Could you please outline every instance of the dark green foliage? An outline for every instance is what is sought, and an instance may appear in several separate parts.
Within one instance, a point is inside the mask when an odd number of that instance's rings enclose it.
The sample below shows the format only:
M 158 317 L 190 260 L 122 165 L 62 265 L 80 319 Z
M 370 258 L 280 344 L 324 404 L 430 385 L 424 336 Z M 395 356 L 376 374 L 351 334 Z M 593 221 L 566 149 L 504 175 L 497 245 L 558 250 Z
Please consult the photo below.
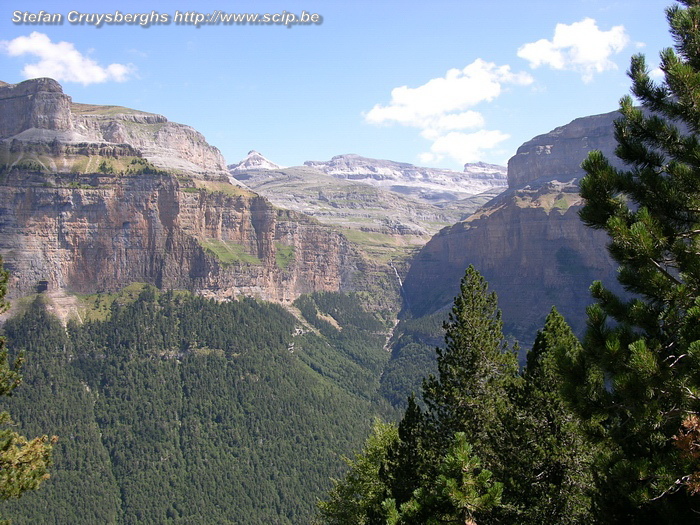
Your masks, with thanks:
M 61 437 L 53 449 L 54 462 L 51 479 L 39 492 L 30 494 L 18 502 L 10 502 L 7 506 L 7 515 L 12 517 L 15 524 L 30 523 L 115 523 L 119 512 L 118 489 L 110 466 L 108 453 L 101 440 L 100 431 L 95 422 L 94 399 L 88 389 L 65 364 L 73 357 L 70 342 L 59 321 L 46 313 L 43 303 L 37 298 L 22 317 L 10 319 L 4 327 L 12 352 L 21 352 L 26 356 L 23 371 L 25 385 L 11 401 L 12 411 L 18 414 L 16 421 L 23 431 L 33 433 L 47 430 Z M 51 521 L 47 521 L 47 502 L 51 502 Z
M 19 423 L 38 426 L 67 437 L 57 444 L 55 474 L 47 488 L 7 508 L 15 523 L 65 523 L 294 524 L 311 522 L 316 500 L 343 468 L 340 455 L 357 447 L 365 437 L 376 406 L 371 401 L 378 386 L 378 373 L 371 372 L 331 346 L 327 340 L 304 330 L 299 321 L 279 306 L 250 300 L 221 303 L 181 293 L 159 293 L 148 287 L 136 300 L 126 305 L 115 300 L 108 320 L 69 324 L 66 330 L 36 302 L 24 315 L 6 322 L 6 331 L 14 349 L 22 350 L 27 358 L 26 377 L 36 395 L 13 399 L 13 410 L 28 416 Z M 357 396 L 351 379 L 344 383 L 314 370 L 321 361 L 334 370 L 352 369 L 367 380 Z M 356 339 L 355 346 L 383 356 L 382 341 Z
M 11 419 L 10 412 L 3 410 L 0 414 L 0 447 L 0 501 L 18 499 L 26 492 L 39 488 L 45 480 L 49 478 L 48 468 L 51 464 L 52 445 L 46 435 L 29 440 L 7 426 L 14 426 L 16 422 Z M 0 396 L 11 396 L 22 380 L 19 370 L 22 363 L 22 356 L 16 356 L 11 362 L 5 338 L 0 337 Z M 0 258 L 0 312 L 6 311 L 8 305 L 4 298 L 7 288 L 8 272 L 2 268 L 2 258 Z M 33 414 L 30 410 L 15 412 L 22 417 L 31 418 Z M 1 524 L 6 525 L 11 521 L 2 519 Z M 50 441 L 55 442 L 55 437 Z
M 518 373 L 516 352 L 509 351 L 503 337 L 501 315 L 498 309 L 496 295 L 487 291 L 488 285 L 482 276 L 470 265 L 460 285 L 460 294 L 455 299 L 453 308 L 445 325 L 445 348 L 437 348 L 438 376 L 430 376 L 423 384 L 423 399 L 427 406 L 429 424 L 440 455 L 444 454 L 457 432 L 465 432 L 470 442 L 475 445 L 475 452 L 483 459 L 495 457 L 495 436 L 500 433 L 500 416 L 509 412 L 507 391 L 516 380 Z
M 408 397 L 421 391 L 423 379 L 428 375 L 437 373 L 437 365 L 435 353 L 435 347 L 440 344 L 444 337 L 444 331 L 442 327 L 447 314 L 446 312 L 440 312 L 417 319 L 401 320 L 395 328 L 391 343 L 392 352 L 391 357 L 382 375 L 380 392 L 394 407 L 405 408 Z
M 661 52 L 661 67 L 665 77 L 660 85 L 650 80 L 643 55 L 633 57 L 631 65 L 632 91 L 644 108 L 635 108 L 630 97 L 621 99 L 622 118 L 616 123 L 617 156 L 627 164 L 627 170 L 617 170 L 598 152 L 592 152 L 583 165 L 588 175 L 581 181 L 581 194 L 587 200 L 580 217 L 591 227 L 607 231 L 610 236 L 609 252 L 619 264 L 619 280 L 635 298 L 622 300 L 597 283 L 591 288 L 597 303 L 588 310 L 589 326 L 582 351 L 568 356 L 569 396 L 592 434 L 608 452 L 598 459 L 599 512 L 630 523 L 652 519 L 673 524 L 683 519 L 696 519 L 700 508 L 699 497 L 690 497 L 684 486 L 693 467 L 672 443 L 686 416 L 700 411 L 700 220 L 700 112 L 697 103 L 700 68 L 697 51 L 700 38 L 700 4 L 687 0 L 666 10 L 676 48 Z
M 508 514 L 511 522 L 535 524 L 548 522 L 562 524 L 589 523 L 594 522 L 590 501 L 593 490 L 592 468 L 595 449 L 585 438 L 579 421 L 562 398 L 563 379 L 558 368 L 558 358 L 580 348 L 580 344 L 561 315 L 553 308 L 546 320 L 544 328 L 538 333 L 533 347 L 527 355 L 527 364 L 522 375 L 523 381 L 513 393 L 515 409 L 506 426 L 509 438 L 499 452 L 508 474 L 504 500 L 513 510 Z
M 398 429 L 398 438 L 387 449 L 379 469 L 379 486 L 384 488 L 383 516 L 376 520 L 368 514 L 362 520 L 347 523 L 389 523 L 396 524 L 461 523 L 487 516 L 500 503 L 502 484 L 492 481 L 492 470 L 505 472 L 506 466 L 500 462 L 500 450 L 504 445 L 503 421 L 512 408 L 508 393 L 518 382 L 516 354 L 508 349 L 501 332 L 502 325 L 495 294 L 488 293 L 486 281 L 473 267 L 469 267 L 462 282 L 461 291 L 445 324 L 445 347 L 437 349 L 437 376 L 430 376 L 423 384 L 423 401 L 427 409 L 423 411 L 413 396 L 409 398 L 408 406 Z
M 458 525 L 474 523 L 474 515 L 486 513 L 501 503 L 502 483 L 492 481 L 492 472 L 483 468 L 478 457 L 472 455 L 472 447 L 468 442 L 464 432 L 455 433 L 453 444 L 441 460 L 438 469 L 438 475 L 434 482 L 421 485 L 410 500 L 397 508 L 394 499 L 385 500 L 384 505 L 387 516 L 386 524 L 391 525 L 398 525 L 402 523 L 423 523 L 427 525 Z
M 166 175 L 168 174 L 167 170 L 162 170 L 157 168 L 151 163 L 147 160 L 142 158 L 134 158 L 132 160 L 127 168 L 126 175 L 144 175 L 142 174 L 150 175 Z
M 385 496 L 380 517 L 368 512 L 358 519 L 357 506 L 350 521 L 325 521 L 329 523 L 389 523 L 400 525 L 439 523 L 506 523 L 538 525 L 547 522 L 563 524 L 585 524 L 595 521 L 591 505 L 593 485 L 592 466 L 596 449 L 585 437 L 578 420 L 559 393 L 565 384 L 557 363 L 578 351 L 580 344 L 562 317 L 553 309 L 528 356 L 527 366 L 521 374 L 518 370 L 515 353 L 505 342 L 496 296 L 488 291 L 487 283 L 474 268 L 469 267 L 462 282 L 461 291 L 445 324 L 445 346 L 437 349 L 437 374 L 424 380 L 422 404 L 412 395 L 398 429 L 398 438 L 389 444 L 379 461 L 378 477 L 371 484 L 375 496 L 382 488 Z M 340 509 L 343 494 L 335 492 L 334 507 Z M 367 495 L 354 496 L 356 500 L 367 501 Z
M 302 357 L 314 369 L 346 386 L 353 392 L 368 397 L 375 396 L 378 386 L 377 379 L 382 373 L 389 357 L 388 353 L 375 351 L 384 346 L 388 329 L 376 314 L 368 312 L 364 309 L 357 294 L 348 294 L 324 292 L 299 297 L 294 303 L 306 321 L 320 332 L 327 340 L 302 336 L 299 342 L 306 349 Z M 331 361 L 323 358 L 327 351 L 315 345 L 332 345 L 339 355 Z
M 377 420 L 371 434 L 365 444 L 362 452 L 353 459 L 346 459 L 349 469 L 343 480 L 334 480 L 334 485 L 328 496 L 328 500 L 319 503 L 319 513 L 320 522 L 331 525 L 356 525 L 385 523 L 383 504 L 385 497 L 385 487 L 379 473 L 384 469 L 389 448 L 397 442 L 398 436 L 396 425 L 382 423 Z

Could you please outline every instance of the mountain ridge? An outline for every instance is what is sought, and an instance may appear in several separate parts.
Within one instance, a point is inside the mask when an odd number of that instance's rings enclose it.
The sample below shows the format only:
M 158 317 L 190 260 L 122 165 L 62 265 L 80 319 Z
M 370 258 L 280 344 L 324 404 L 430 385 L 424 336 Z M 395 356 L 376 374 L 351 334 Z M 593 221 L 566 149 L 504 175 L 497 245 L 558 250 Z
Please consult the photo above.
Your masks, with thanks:
M 147 282 L 162 288 L 182 288 L 222 300 L 247 295 L 288 304 L 302 293 L 353 289 L 359 269 L 369 264 L 341 234 L 300 213 L 275 208 L 270 202 L 243 187 L 228 175 L 220 150 L 208 144 L 201 134 L 188 126 L 170 122 L 163 116 L 111 106 L 75 105 L 58 83 L 50 79 L 39 79 L 0 87 L 0 116 L 3 123 L 0 147 L 0 250 L 11 273 L 10 297 L 29 294 L 39 287 L 81 294 L 115 290 L 134 282 Z

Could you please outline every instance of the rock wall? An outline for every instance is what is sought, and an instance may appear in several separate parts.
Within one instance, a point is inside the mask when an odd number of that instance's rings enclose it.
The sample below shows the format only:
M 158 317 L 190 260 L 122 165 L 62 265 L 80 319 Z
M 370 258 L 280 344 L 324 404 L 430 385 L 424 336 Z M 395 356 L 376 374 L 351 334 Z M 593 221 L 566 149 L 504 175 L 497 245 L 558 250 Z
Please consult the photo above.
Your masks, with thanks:
M 40 78 L 16 84 L 6 84 L 0 85 L 0 139 L 13 136 L 31 128 L 68 131 L 72 129 L 71 114 L 71 98 L 63 93 L 62 87 L 54 80 L 47 78 Z
M 444 229 L 431 239 L 414 259 L 404 283 L 407 315 L 420 316 L 450 307 L 467 266 L 473 264 L 485 277 L 498 295 L 507 331 L 521 340 L 527 349 L 552 306 L 556 307 L 580 335 L 585 328 L 585 307 L 592 302 L 588 289 L 594 280 L 601 280 L 612 289 L 621 291 L 616 281 L 616 265 L 607 254 L 607 234 L 584 227 L 577 214 L 583 202 L 578 194 L 577 180 L 584 174 L 580 166 L 590 149 L 601 149 L 615 164 L 613 122 L 618 112 L 579 119 L 531 140 L 522 145 L 508 163 L 509 189 L 486 205 L 465 221 Z
M 264 199 L 256 196 L 238 196 L 180 187 L 176 178 L 168 176 L 105 177 L 96 175 L 83 177 L 75 189 L 75 179 L 51 178 L 51 187 L 46 187 L 46 178 L 14 172 L 3 182 L 0 194 L 0 250 L 11 273 L 10 297 L 32 294 L 42 282 L 51 290 L 62 289 L 72 293 L 90 293 L 115 290 L 132 282 L 148 282 L 162 288 L 186 289 L 221 299 L 234 297 L 242 294 L 282 302 L 292 301 L 301 294 L 316 291 L 335 291 L 352 286 L 354 272 L 363 264 L 342 235 L 319 225 L 303 215 L 276 209 Z
M 489 282 L 490 289 L 497 293 L 508 332 L 524 342 L 532 343 L 536 331 L 542 327 L 544 319 L 552 306 L 556 307 L 580 334 L 585 326 L 584 314 L 586 306 L 592 302 L 588 289 L 594 279 L 614 284 L 616 267 L 607 254 L 605 234 L 585 227 L 577 217 L 579 206 L 573 206 L 563 212 L 558 210 L 550 211 L 535 207 L 520 207 L 511 201 L 488 213 L 446 229 L 431 239 L 415 259 L 405 280 L 405 292 L 412 314 L 420 317 L 451 305 L 467 266 L 473 264 Z
M 514 156 L 508 161 L 508 185 L 510 189 L 517 189 L 528 183 L 555 179 L 564 180 L 581 177 L 584 171 L 579 166 L 590 150 L 600 149 L 614 165 L 618 165 L 614 152 L 616 145 L 613 124 L 614 120 L 620 117 L 619 111 L 604 114 L 579 118 L 564 126 L 558 127 L 548 133 L 537 136 L 521 145 Z
M 267 200 L 231 183 L 222 154 L 191 127 L 167 121 L 166 117 L 115 106 L 98 106 L 72 103 L 59 84 L 50 79 L 34 79 L 14 85 L 0 83 L 0 254 L 11 272 L 10 297 L 24 296 L 40 289 L 78 293 L 110 292 L 133 282 L 148 282 L 162 288 L 180 288 L 225 300 L 242 294 L 287 303 L 304 293 L 352 288 L 357 270 L 365 264 L 342 235 L 304 215 L 275 208 Z
M 0 139 L 13 139 L 33 143 L 47 143 L 53 141 L 64 143 L 87 143 L 128 144 L 156 166 L 165 169 L 181 170 L 203 178 L 229 178 L 225 161 L 219 150 L 207 143 L 203 135 L 187 125 L 170 122 L 163 116 L 115 106 L 98 106 L 73 103 L 71 97 L 64 94 L 61 85 L 49 78 L 37 78 L 14 84 L 0 83 Z

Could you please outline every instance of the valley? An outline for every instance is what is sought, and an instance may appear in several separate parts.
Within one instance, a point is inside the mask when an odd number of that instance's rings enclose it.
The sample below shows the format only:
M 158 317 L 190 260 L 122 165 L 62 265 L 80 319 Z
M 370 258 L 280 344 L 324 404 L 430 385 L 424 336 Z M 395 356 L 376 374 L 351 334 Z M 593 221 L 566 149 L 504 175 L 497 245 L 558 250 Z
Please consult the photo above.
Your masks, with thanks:
M 592 279 L 614 281 L 615 267 L 605 250 L 606 236 L 585 228 L 578 219 L 580 164 L 589 149 L 613 150 L 613 113 L 580 119 L 526 142 L 505 167 L 479 163 L 467 164 L 462 173 L 346 154 L 283 168 L 254 150 L 237 164 L 226 164 L 220 152 L 195 130 L 155 114 L 115 106 L 77 104 L 50 78 L 0 85 L 0 253 L 9 272 L 8 295 L 14 308 L 3 316 L 10 349 L 26 354 L 25 384 L 8 405 L 23 432 L 59 434 L 53 478 L 45 488 L 9 506 L 15 523 L 40 523 L 43 509 L 61 506 L 61 523 L 308 523 L 331 478 L 344 472 L 341 457 L 358 450 L 375 417 L 393 421 L 426 374 L 435 370 L 435 346 L 442 345 L 442 325 L 467 265 L 476 265 L 499 296 L 507 337 L 528 350 L 552 305 L 569 318 L 580 335 Z

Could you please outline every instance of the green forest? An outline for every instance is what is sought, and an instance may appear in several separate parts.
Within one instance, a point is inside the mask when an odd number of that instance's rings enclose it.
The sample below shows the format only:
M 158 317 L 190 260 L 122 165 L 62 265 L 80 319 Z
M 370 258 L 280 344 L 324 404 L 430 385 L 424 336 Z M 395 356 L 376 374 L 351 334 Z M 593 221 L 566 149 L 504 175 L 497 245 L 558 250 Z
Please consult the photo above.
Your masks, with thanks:
M 586 332 L 579 338 L 553 307 L 529 349 L 506 337 L 497 299 L 476 267 L 467 268 L 451 311 L 418 319 L 403 318 L 396 327 L 390 311 L 371 311 L 361 293 L 317 293 L 299 297 L 290 308 L 251 299 L 218 302 L 182 292 L 137 285 L 138 293 L 90 296 L 92 314 L 64 325 L 48 313 L 42 293 L 4 324 L 0 348 L 0 494 L 2 518 L 17 524 L 325 524 L 329 525 L 670 524 L 699 522 L 700 509 L 700 0 L 684 0 L 666 11 L 675 48 L 661 52 L 662 83 L 653 81 L 643 55 L 634 56 L 629 72 L 634 97 L 623 97 L 616 127 L 617 155 L 628 168 L 616 169 L 600 152 L 592 151 L 583 165 L 581 220 L 591 228 L 606 232 L 625 295 L 616 295 L 600 282 L 592 282 Z M 0 272 L 0 310 L 4 310 L 7 274 Z
M 230 524 L 310 523 L 317 500 L 343 468 L 340 457 L 361 446 L 374 416 L 390 417 L 391 407 L 376 397 L 380 372 L 389 356 L 383 349 L 385 328 L 382 321 L 360 309 L 357 297 L 326 294 L 306 298 L 302 309 L 311 322 L 306 324 L 278 305 L 250 300 L 220 303 L 181 292 L 160 292 L 146 286 L 134 301 L 113 300 L 105 320 L 70 322 L 66 328 L 46 311 L 40 295 L 23 313 L 4 324 L 5 335 L 12 357 L 23 354 L 23 384 L 4 404 L 23 434 L 57 434 L 49 480 L 41 489 L 5 504 L 2 515 L 16 523 L 153 523 Z M 316 317 L 316 300 L 341 321 L 337 328 Z

